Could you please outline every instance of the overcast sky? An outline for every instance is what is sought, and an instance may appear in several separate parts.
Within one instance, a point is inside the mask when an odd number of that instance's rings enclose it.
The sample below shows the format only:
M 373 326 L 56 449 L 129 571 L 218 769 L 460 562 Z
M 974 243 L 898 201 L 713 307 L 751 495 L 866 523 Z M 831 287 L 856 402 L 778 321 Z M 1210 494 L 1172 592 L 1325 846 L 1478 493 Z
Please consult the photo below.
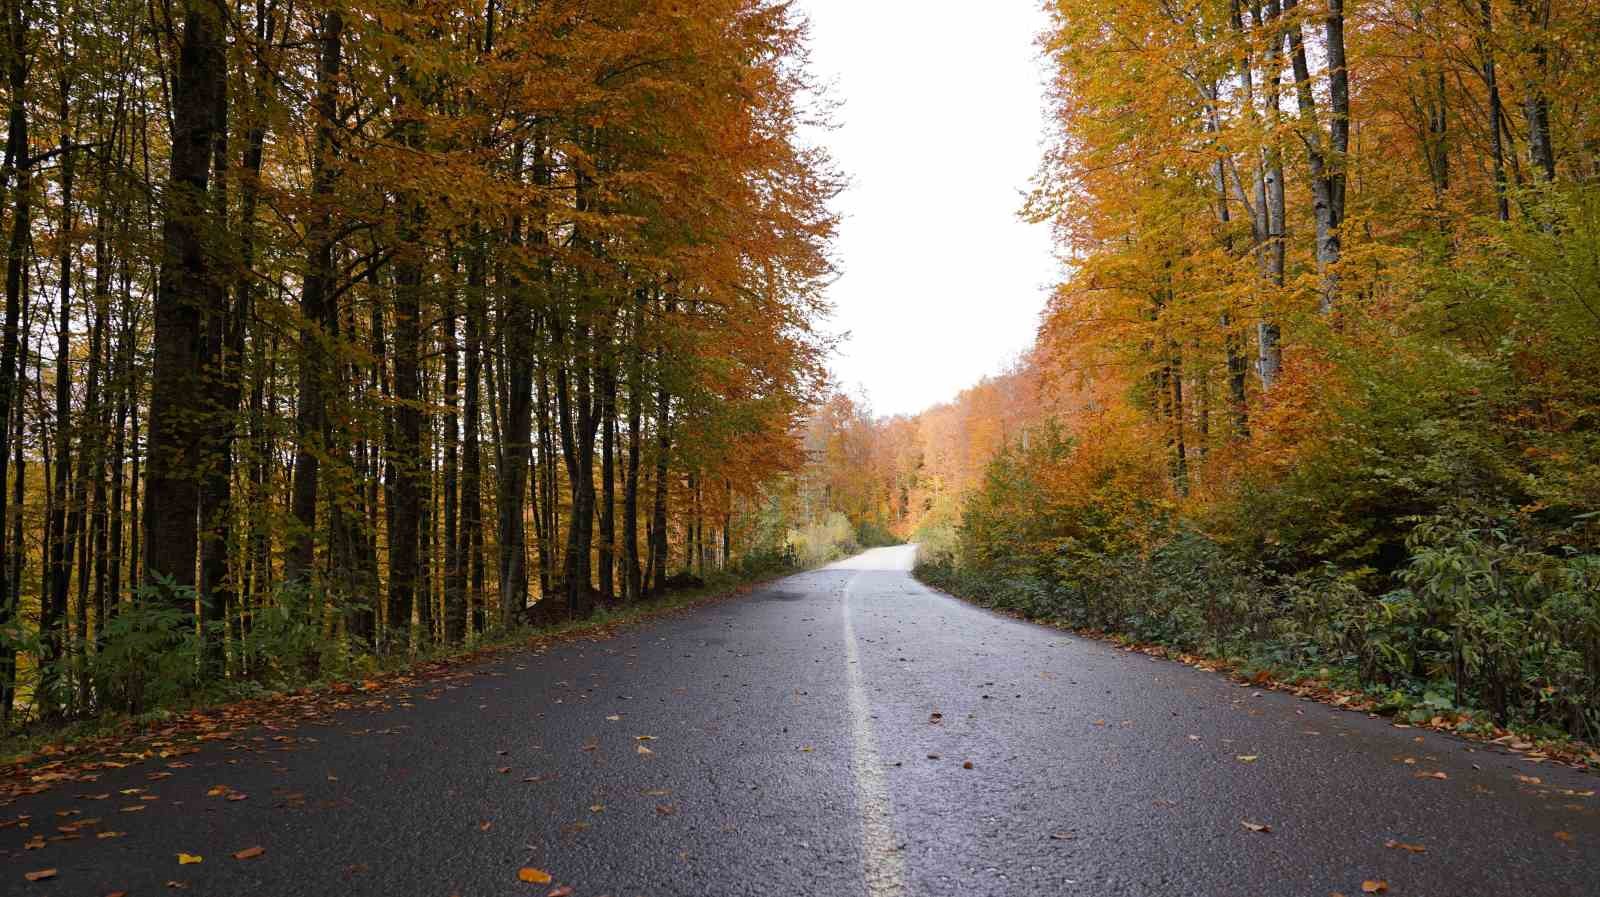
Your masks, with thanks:
M 815 137 L 829 147 L 852 185 L 835 203 L 844 218 L 835 251 L 843 273 L 829 294 L 837 309 L 828 329 L 849 333 L 831 367 L 847 392 L 863 388 L 877 414 L 910 413 L 948 399 L 985 375 L 994 373 L 1031 344 L 1046 291 L 1057 273 L 1046 227 L 1026 225 L 1016 215 L 1038 160 L 1043 125 L 1042 70 L 1033 43 L 1045 20 L 1034 0 L 798 0 L 810 20 L 813 72 L 831 86 L 839 128 Z

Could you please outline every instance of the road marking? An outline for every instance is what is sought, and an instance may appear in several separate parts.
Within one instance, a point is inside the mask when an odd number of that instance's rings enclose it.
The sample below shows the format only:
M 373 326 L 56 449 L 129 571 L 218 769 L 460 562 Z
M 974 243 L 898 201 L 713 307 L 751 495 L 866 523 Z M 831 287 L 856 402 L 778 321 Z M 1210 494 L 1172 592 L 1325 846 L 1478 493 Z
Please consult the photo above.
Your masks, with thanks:
M 848 678 L 852 744 L 852 767 L 862 819 L 864 876 L 868 897 L 898 897 L 905 892 L 905 871 L 902 853 L 897 849 L 887 786 L 880 759 L 875 747 L 870 714 L 851 615 L 850 603 L 854 588 L 863 573 L 857 573 L 846 585 L 842 607 Z

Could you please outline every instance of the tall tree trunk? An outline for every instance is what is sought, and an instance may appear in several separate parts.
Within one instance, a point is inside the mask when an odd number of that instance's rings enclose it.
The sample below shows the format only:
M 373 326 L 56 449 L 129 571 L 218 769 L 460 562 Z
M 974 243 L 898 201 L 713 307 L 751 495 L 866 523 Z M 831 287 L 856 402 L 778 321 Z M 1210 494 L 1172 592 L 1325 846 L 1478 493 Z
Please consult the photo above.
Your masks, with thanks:
M 626 601 L 635 602 L 642 598 L 641 568 L 638 551 L 639 523 L 638 505 L 641 458 L 641 431 L 644 391 L 642 372 L 642 316 L 643 292 L 636 293 L 632 314 L 633 322 L 628 380 L 628 444 L 623 503 L 623 574 Z
M 18 458 L 16 477 L 21 482 L 20 423 L 14 445 L 11 422 L 15 416 L 20 421 L 20 401 L 15 401 L 19 379 L 19 321 L 23 302 L 24 272 L 31 241 L 32 168 L 30 160 L 27 96 L 31 23 L 25 16 L 21 0 L 6 0 L 4 5 L 5 73 L 8 90 L 7 136 L 3 165 L 0 169 L 0 191 L 10 191 L 12 227 L 6 246 L 4 326 L 0 341 L 0 527 L 4 526 L 8 513 L 6 487 L 8 468 L 14 449 Z M 0 627 L 8 624 L 15 616 L 21 592 L 13 587 L 21 554 L 14 554 L 9 565 L 0 565 Z M 8 647 L 0 649 L 0 724 L 9 720 L 15 697 L 15 652 Z M 20 526 L 20 495 L 14 510 Z
M 204 319 L 208 313 L 220 313 L 212 248 L 225 232 L 225 222 L 208 204 L 208 186 L 221 92 L 227 81 L 224 33 L 228 13 L 221 0 L 184 0 L 184 33 L 173 90 L 173 135 L 168 187 L 165 196 L 161 267 L 154 309 L 154 340 L 143 524 L 146 537 L 145 577 L 153 581 L 167 577 L 181 587 L 193 587 L 198 543 L 199 494 L 192 427 L 193 410 L 201 406 L 201 377 L 205 346 Z M 183 597 L 177 606 L 188 610 L 189 597 Z
M 1504 117 L 1502 100 L 1499 88 L 1494 50 L 1492 0 L 1481 0 L 1481 31 L 1476 39 L 1481 61 L 1481 72 L 1488 95 L 1489 141 L 1498 219 L 1503 222 L 1509 220 L 1509 201 L 1502 134 L 1500 123 Z
M 312 158 L 311 198 L 314 205 L 306 242 L 306 270 L 301 284 L 298 361 L 298 402 L 295 415 L 296 448 L 291 489 L 291 510 L 293 525 L 284 562 L 284 576 L 291 581 L 308 581 L 313 574 L 320 467 L 330 381 L 330 357 L 335 349 L 328 336 L 338 320 L 333 296 L 333 220 L 327 204 L 331 202 L 335 178 L 334 166 L 338 84 L 341 77 L 344 21 L 341 11 L 336 8 L 325 11 L 319 22 L 317 84 L 313 107 L 317 123 Z
M 453 272 L 451 288 L 446 295 L 443 321 L 444 383 L 444 432 L 442 484 L 443 490 L 443 636 L 447 645 L 458 645 L 465 641 L 467 616 L 462 568 L 463 551 L 460 542 L 460 489 L 459 347 L 457 335 L 458 304 Z
M 601 406 L 600 423 L 602 444 L 601 463 L 602 490 L 599 507 L 599 525 L 598 576 L 600 597 L 609 604 L 616 600 L 615 581 L 615 461 L 617 381 L 613 367 L 607 361 L 600 369 L 601 393 Z

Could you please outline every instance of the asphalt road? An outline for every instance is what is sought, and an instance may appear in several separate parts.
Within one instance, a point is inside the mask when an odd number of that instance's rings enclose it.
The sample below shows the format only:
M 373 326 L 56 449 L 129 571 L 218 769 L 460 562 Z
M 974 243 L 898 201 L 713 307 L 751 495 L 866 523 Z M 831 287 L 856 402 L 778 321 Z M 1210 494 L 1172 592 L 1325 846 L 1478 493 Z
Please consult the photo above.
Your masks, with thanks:
M 415 683 L 384 710 L 344 713 L 332 724 L 205 747 L 167 778 L 140 764 L 0 807 L 0 823 L 26 813 L 30 828 L 0 828 L 0 894 L 390 895 L 575 895 L 1295 895 L 1362 894 L 1363 882 L 1384 882 L 1387 895 L 1600 895 L 1597 778 L 1486 747 L 1230 682 L 1224 678 L 998 616 L 927 589 L 909 577 L 910 549 L 878 549 L 839 565 L 789 578 L 748 596 L 628 629 L 611 638 L 504 656 L 438 683 Z M 123 836 L 23 843 L 88 817 Z M 523 866 L 549 872 L 550 885 L 519 881 Z M 24 872 L 55 867 L 55 878 L 29 883 Z

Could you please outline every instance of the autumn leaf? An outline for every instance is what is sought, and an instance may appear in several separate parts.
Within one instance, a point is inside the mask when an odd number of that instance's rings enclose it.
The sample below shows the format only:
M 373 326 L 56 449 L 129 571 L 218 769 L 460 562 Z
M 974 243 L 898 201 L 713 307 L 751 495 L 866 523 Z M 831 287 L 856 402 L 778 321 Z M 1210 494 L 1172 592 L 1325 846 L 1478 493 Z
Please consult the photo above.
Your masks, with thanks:
M 518 870 L 518 876 L 519 880 L 525 883 L 536 884 L 549 884 L 552 880 L 551 875 L 543 870 L 532 867 L 524 867 Z
M 31 882 L 35 882 L 55 878 L 58 870 L 54 867 L 25 873 L 24 874 L 25 879 Z
M 199 855 L 193 855 L 181 852 L 177 854 L 178 864 L 183 865 L 198 864 L 203 862 L 203 857 Z
M 553 889 L 547 893 L 546 897 L 571 897 L 574 892 L 573 888 L 569 886 L 564 885 Z
M 636 752 L 640 755 L 652 755 L 654 752 L 649 748 L 642 744 L 636 745 Z
M 1384 893 L 1388 891 L 1388 883 L 1383 880 L 1364 880 L 1361 887 L 1363 893 L 1370 894 Z
M 1248 821 L 1241 821 L 1241 825 L 1248 831 L 1259 833 L 1270 833 L 1271 829 L 1270 825 Z
M 1252 763 L 1259 759 L 1259 755 L 1236 755 L 1235 759 L 1240 762 L 1245 763 Z
M 1422 853 L 1426 851 L 1425 846 L 1418 844 L 1412 844 L 1390 839 L 1385 842 L 1385 847 L 1415 853 Z

